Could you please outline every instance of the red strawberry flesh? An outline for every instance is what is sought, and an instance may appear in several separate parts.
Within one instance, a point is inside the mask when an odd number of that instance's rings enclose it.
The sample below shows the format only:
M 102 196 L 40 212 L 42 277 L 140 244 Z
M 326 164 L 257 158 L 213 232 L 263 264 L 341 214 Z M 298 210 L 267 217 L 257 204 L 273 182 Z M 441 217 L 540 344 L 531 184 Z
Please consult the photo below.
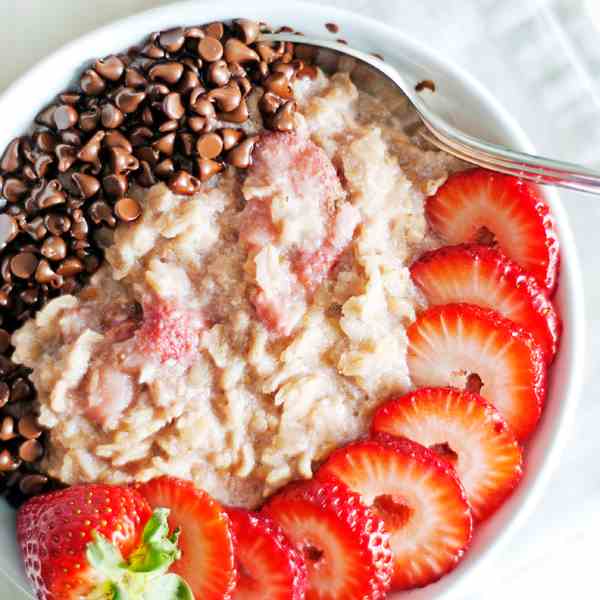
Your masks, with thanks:
M 372 439 L 357 441 L 333 452 L 318 472 L 318 478 L 324 480 L 334 478 L 343 482 L 360 495 L 363 501 L 382 517 L 391 536 L 390 543 L 394 557 L 393 589 L 402 590 L 425 586 L 437 580 L 456 566 L 470 543 L 472 530 L 471 512 L 462 487 L 452 467 L 430 450 L 412 441 L 385 435 L 379 435 Z
M 556 286 L 559 263 L 559 244 L 554 227 L 554 222 L 540 189 L 532 183 L 511 176 L 476 168 L 453 174 L 426 203 L 426 214 L 431 227 L 446 244 L 458 244 L 467 242 L 490 241 L 496 242 L 506 254 L 536 279 L 540 285 L 551 293 Z
M 340 482 L 318 482 L 314 480 L 289 485 L 268 500 L 263 511 L 279 523 L 288 537 L 305 558 L 308 572 L 307 600 L 347 600 L 351 598 L 360 598 L 364 600 L 383 600 L 389 587 L 392 564 L 387 535 L 382 520 L 363 504 L 358 496 Z
M 229 519 L 220 505 L 205 492 L 194 487 L 193 483 L 172 477 L 164 476 L 136 486 L 137 491 L 147 500 L 151 507 L 162 507 L 170 509 L 169 522 L 170 529 L 181 528 L 179 543 L 181 558 L 173 564 L 171 571 L 181 576 L 191 588 L 196 598 L 207 600 L 222 600 L 228 597 L 235 585 L 236 575 L 234 559 L 233 539 Z
M 456 246 L 443 247 L 423 255 L 411 267 L 412 279 L 425 296 L 429 305 L 435 305 L 462 302 L 493 309 L 530 331 L 544 352 L 547 362 L 551 362 L 556 352 L 562 324 L 544 288 L 540 287 L 537 281 L 497 249 L 478 244 L 464 244 Z
M 379 407 L 373 419 L 372 429 L 376 433 L 384 433 L 408 438 L 433 450 L 451 463 L 464 487 L 475 518 L 481 520 L 487 517 L 501 505 L 520 481 L 522 474 L 522 455 L 520 447 L 508 425 L 498 412 L 478 394 L 449 388 L 423 388 L 403 396 L 392 398 Z
M 17 514 L 17 537 L 21 550 L 27 575 L 38 598 L 42 600 L 69 600 L 89 593 L 97 583 L 86 559 L 87 545 L 93 540 L 92 533 L 96 532 L 114 544 L 125 558 L 138 546 L 143 526 L 151 516 L 150 506 L 135 490 L 108 485 L 80 485 L 34 498 L 23 505 Z
M 279 526 L 267 516 L 231 507 L 227 512 L 230 519 L 235 540 L 236 561 L 238 572 L 238 582 L 232 596 L 232 600 L 295 600 L 304 600 L 307 582 L 307 575 L 304 557 L 287 538 Z
M 467 304 L 450 304 L 432 307 L 418 316 L 417 320 L 407 328 L 408 341 L 407 360 L 410 375 L 414 384 L 423 387 L 442 387 L 449 386 L 464 389 L 469 377 L 475 374 L 482 384 L 480 394 L 497 409 L 506 420 L 520 441 L 526 439 L 533 431 L 539 419 L 545 397 L 546 367 L 542 352 L 528 332 L 495 311 Z

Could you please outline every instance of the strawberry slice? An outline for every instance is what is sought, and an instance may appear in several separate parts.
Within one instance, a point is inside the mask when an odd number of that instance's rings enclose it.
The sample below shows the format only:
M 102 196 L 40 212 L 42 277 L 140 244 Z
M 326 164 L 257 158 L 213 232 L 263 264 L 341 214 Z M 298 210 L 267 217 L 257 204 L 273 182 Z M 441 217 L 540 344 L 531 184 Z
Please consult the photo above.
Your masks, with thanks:
M 181 558 L 174 563 L 171 570 L 182 577 L 188 583 L 196 599 L 211 600 L 222 600 L 228 596 L 235 586 L 236 576 L 233 541 L 229 519 L 220 505 L 205 492 L 194 487 L 191 482 L 167 476 L 163 476 L 142 484 L 137 484 L 136 488 L 152 507 L 164 507 L 170 509 L 168 522 L 171 530 L 180 529 L 179 546 L 181 550 Z
M 236 562 L 239 574 L 238 583 L 232 596 L 233 600 L 304 600 L 307 582 L 307 572 L 303 555 L 294 547 L 277 524 L 265 515 L 254 513 L 242 509 L 230 508 L 226 510 L 230 519 L 235 540 Z
M 262 511 L 279 523 L 288 537 L 305 558 L 308 574 L 307 600 L 347 600 L 357 598 L 364 600 L 383 600 L 389 587 L 393 565 L 387 534 L 384 529 L 383 521 L 361 502 L 359 496 L 339 482 L 318 482 L 313 480 L 289 485 L 268 500 Z
M 463 302 L 493 309 L 530 331 L 544 353 L 549 364 L 556 353 L 561 327 L 561 323 L 552 303 L 534 278 L 526 274 L 519 266 L 496 249 L 478 244 L 465 244 L 445 247 L 426 253 L 411 266 L 412 279 L 424 294 L 428 303 L 434 305 Z
M 410 440 L 380 434 L 373 439 L 357 441 L 333 452 L 318 472 L 317 477 L 323 480 L 334 478 L 342 481 L 361 496 L 362 500 L 383 518 L 386 528 L 391 534 L 390 543 L 394 557 L 393 589 L 403 590 L 424 586 L 437 580 L 457 565 L 470 543 L 472 532 L 472 517 L 465 493 L 452 467 L 430 450 Z
M 467 304 L 448 304 L 431 308 L 421 314 L 407 330 L 408 341 L 407 362 L 412 381 L 417 386 L 449 386 L 478 392 L 501 413 L 513 430 L 517 438 L 522 441 L 530 435 L 539 420 L 545 395 L 546 367 L 542 352 L 528 332 L 495 311 Z
M 480 521 L 492 514 L 504 501 L 520 481 L 522 474 L 522 453 L 520 447 L 508 425 L 495 408 L 475 393 L 447 388 L 423 388 L 403 396 L 391 398 L 376 411 L 372 425 L 373 431 L 409 438 L 433 450 L 453 465 L 465 490 L 475 518 Z
M 446 244 L 457 244 L 467 242 L 497 243 L 508 256 L 534 277 L 542 287 L 552 292 L 556 285 L 559 262 L 559 244 L 554 228 L 554 221 L 538 187 L 532 183 L 513 177 L 477 168 L 453 174 L 438 190 L 435 195 L 427 199 L 426 212 L 430 225 Z

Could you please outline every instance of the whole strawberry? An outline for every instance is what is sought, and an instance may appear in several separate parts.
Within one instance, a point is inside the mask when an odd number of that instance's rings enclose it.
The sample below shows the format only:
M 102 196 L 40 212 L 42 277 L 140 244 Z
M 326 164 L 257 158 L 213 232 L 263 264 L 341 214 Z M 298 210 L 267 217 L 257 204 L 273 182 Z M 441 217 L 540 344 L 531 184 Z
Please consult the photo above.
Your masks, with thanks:
M 124 598 L 139 600 L 180 598 L 189 599 L 193 597 L 187 585 L 175 574 L 165 574 L 169 567 L 180 555 L 177 545 L 178 531 L 168 538 L 168 510 L 159 509 L 152 512 L 146 500 L 134 489 L 105 485 L 79 485 L 30 500 L 22 506 L 17 515 L 17 535 L 27 575 L 39 600 L 67 600 L 83 598 L 109 600 Z

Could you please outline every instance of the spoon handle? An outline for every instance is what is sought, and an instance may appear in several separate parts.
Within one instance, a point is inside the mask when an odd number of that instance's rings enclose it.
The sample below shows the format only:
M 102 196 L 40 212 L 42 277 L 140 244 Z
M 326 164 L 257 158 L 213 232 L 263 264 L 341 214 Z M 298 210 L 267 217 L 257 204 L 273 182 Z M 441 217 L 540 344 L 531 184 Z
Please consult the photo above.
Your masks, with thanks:
M 420 114 L 426 127 L 421 132 L 421 136 L 436 147 L 463 160 L 488 169 L 531 180 L 539 184 L 552 185 L 592 194 L 600 194 L 600 172 L 571 163 L 559 161 L 543 157 L 515 151 L 471 137 L 445 124 L 441 130 L 437 127 L 437 123 L 430 123 L 428 116 Z

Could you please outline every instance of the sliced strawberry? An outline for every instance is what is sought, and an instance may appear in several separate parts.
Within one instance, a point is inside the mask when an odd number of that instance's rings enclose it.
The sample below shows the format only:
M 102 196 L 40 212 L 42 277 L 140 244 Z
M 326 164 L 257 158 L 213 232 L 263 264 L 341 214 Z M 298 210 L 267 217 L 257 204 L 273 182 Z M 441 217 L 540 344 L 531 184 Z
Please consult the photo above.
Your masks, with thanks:
M 357 495 L 338 482 L 318 482 L 313 480 L 287 486 L 268 500 L 262 511 L 279 523 L 288 537 L 305 558 L 308 572 L 307 600 L 348 600 L 352 599 L 373 600 L 383 600 L 389 587 L 393 565 L 387 534 L 384 530 L 383 521 L 362 503 Z
M 559 262 L 559 244 L 554 228 L 554 221 L 538 187 L 532 183 L 513 177 L 477 168 L 453 174 L 438 190 L 436 194 L 427 200 L 426 211 L 430 225 L 446 244 L 457 244 L 467 242 L 497 242 L 504 252 L 537 280 L 542 287 L 552 292 L 556 285 Z
M 381 434 L 372 439 L 357 441 L 333 452 L 318 472 L 317 477 L 323 480 L 333 477 L 339 479 L 360 495 L 363 501 L 382 517 L 391 536 L 390 543 L 394 557 L 394 569 L 392 588 L 402 590 L 424 586 L 437 580 L 456 566 L 470 543 L 472 531 L 472 517 L 465 493 L 452 467 L 433 452 L 410 440 Z
M 522 441 L 530 435 L 539 419 L 545 395 L 546 367 L 542 352 L 529 333 L 514 323 L 494 311 L 467 304 L 448 304 L 431 308 L 420 315 L 407 331 L 408 340 L 407 363 L 413 383 L 417 386 L 455 387 L 461 389 L 469 385 L 470 391 L 477 391 L 501 413 L 513 430 L 517 438 Z M 480 389 L 472 389 L 472 381 L 476 381 L 481 385 Z
M 229 519 L 220 505 L 205 492 L 194 487 L 191 482 L 167 476 L 163 476 L 143 484 L 137 484 L 136 488 L 152 507 L 164 507 L 170 509 L 169 524 L 171 531 L 180 528 L 181 532 L 179 543 L 182 555 L 174 564 L 171 570 L 182 577 L 190 586 L 196 598 L 207 600 L 225 600 L 233 589 L 236 581 L 233 540 Z
M 435 451 L 453 465 L 465 490 L 475 518 L 481 520 L 487 517 L 500 506 L 520 481 L 522 474 L 522 453 L 520 447 L 508 425 L 495 408 L 476 393 L 447 388 L 423 388 L 403 396 L 391 398 L 376 411 L 371 428 L 376 433 L 386 433 L 411 439 Z
M 230 519 L 235 540 L 235 548 L 236 562 L 239 576 L 232 600 L 304 600 L 307 583 L 307 572 L 304 557 L 291 543 L 277 524 L 265 515 L 251 512 L 241 509 L 229 508 L 227 512 Z
M 534 278 L 528 275 L 514 262 L 493 247 L 476 244 L 443 247 L 425 254 L 411 266 L 411 274 L 414 282 L 424 294 L 428 303 L 434 305 L 463 302 L 493 309 L 530 331 L 544 352 L 547 362 L 551 362 L 556 352 L 561 328 L 561 323 L 552 303 Z

